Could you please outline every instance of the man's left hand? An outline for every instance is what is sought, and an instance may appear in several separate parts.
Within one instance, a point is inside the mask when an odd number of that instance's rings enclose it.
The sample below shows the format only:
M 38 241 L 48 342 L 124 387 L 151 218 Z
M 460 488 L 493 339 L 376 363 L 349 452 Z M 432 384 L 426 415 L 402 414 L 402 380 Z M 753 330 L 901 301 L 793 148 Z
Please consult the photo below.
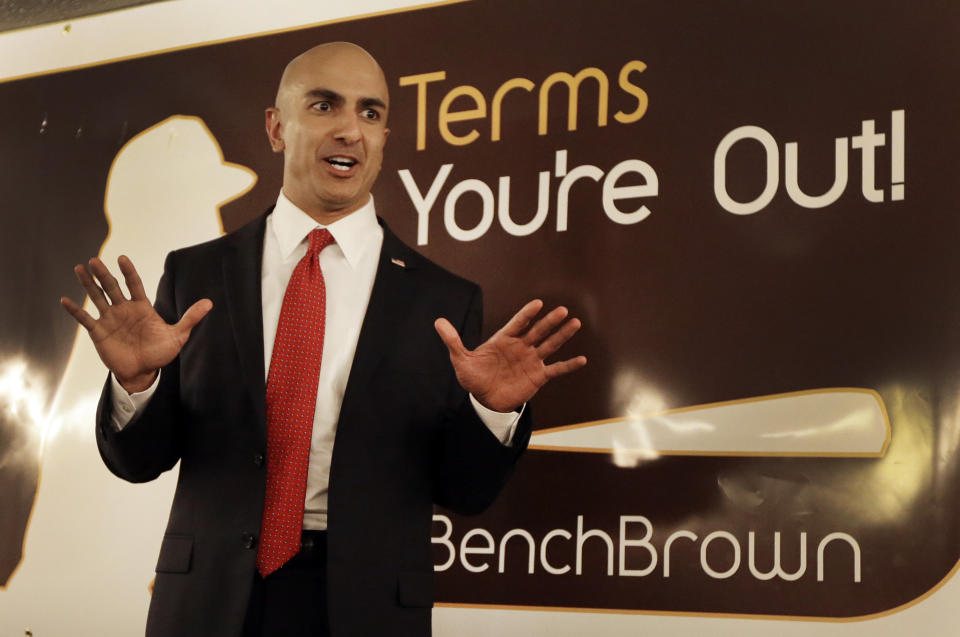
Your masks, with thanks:
M 484 406 L 495 411 L 508 412 L 516 409 L 532 398 L 537 391 L 550 380 L 578 369 L 586 364 L 586 357 L 580 356 L 548 364 L 544 360 L 559 349 L 581 326 L 580 319 L 567 319 L 568 310 L 564 307 L 558 307 L 534 322 L 543 305 L 541 300 L 533 300 L 526 304 L 507 324 L 474 350 L 466 349 L 452 324 L 444 318 L 436 319 L 434 326 L 447 348 L 459 383 Z

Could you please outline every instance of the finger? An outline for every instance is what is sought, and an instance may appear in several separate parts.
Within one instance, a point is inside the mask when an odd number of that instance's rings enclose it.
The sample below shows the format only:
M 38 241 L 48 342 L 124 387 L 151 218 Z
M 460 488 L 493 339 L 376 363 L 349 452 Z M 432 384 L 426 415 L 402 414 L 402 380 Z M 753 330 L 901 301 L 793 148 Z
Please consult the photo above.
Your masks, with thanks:
M 74 266 L 74 272 L 78 280 L 91 300 L 97 308 L 101 315 L 109 308 L 109 304 L 102 290 L 97 284 L 85 266 L 81 265 Z
M 90 332 L 96 325 L 96 320 L 71 299 L 67 297 L 61 297 L 60 302 L 62 306 L 79 324 Z
M 457 331 L 447 319 L 443 318 L 438 318 L 434 324 L 435 329 L 452 356 L 456 356 L 463 355 L 467 351 Z
M 586 356 L 578 356 L 567 360 L 554 363 L 548 365 L 543 369 L 548 380 L 550 380 L 577 370 L 586 365 L 587 361 Z
M 204 298 L 196 302 L 190 306 L 181 318 L 175 325 L 179 335 L 182 339 L 185 342 L 191 331 L 202 318 L 212 309 L 213 305 L 212 300 Z
M 567 307 L 559 306 L 537 321 L 528 331 L 523 337 L 524 342 L 531 345 L 538 343 L 544 339 L 554 331 L 564 320 L 568 314 Z
M 538 299 L 534 299 L 523 306 L 503 327 L 500 331 L 508 336 L 519 337 L 531 322 L 541 310 L 543 306 L 543 302 Z
M 96 277 L 102 288 L 113 304 L 121 303 L 127 300 L 116 279 L 110 272 L 100 259 L 94 258 L 89 261 L 90 269 Z
M 132 300 L 148 300 L 142 281 L 131 260 L 126 255 L 121 255 L 118 259 L 118 263 L 121 273 L 123 274 L 127 289 L 128 289 Z
M 559 329 L 554 332 L 536 348 L 538 356 L 543 360 L 555 352 L 577 332 L 583 324 L 576 317 L 565 322 Z

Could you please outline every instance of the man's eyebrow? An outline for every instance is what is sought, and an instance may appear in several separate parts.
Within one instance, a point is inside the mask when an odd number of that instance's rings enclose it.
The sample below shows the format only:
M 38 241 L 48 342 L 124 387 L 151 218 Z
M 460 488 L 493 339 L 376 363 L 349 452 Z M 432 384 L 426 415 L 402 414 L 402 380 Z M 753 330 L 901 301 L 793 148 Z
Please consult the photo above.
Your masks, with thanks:
M 310 98 L 324 98 L 330 101 L 338 103 L 342 103 L 345 99 L 340 94 L 332 90 L 323 88 L 315 88 L 306 92 L 305 97 Z
M 359 103 L 361 107 L 365 108 L 374 107 L 378 107 L 385 110 L 387 106 L 385 102 L 378 98 L 370 97 L 361 99 Z

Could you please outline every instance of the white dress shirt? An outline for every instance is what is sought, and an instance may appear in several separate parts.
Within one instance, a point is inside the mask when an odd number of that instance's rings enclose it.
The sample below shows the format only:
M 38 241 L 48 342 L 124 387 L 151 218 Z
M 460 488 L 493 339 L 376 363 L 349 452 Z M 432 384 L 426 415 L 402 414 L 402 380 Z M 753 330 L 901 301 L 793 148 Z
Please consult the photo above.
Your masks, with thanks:
M 304 529 L 325 529 L 327 525 L 327 500 L 330 465 L 337 423 L 362 324 L 373 286 L 383 241 L 383 230 L 377 222 L 372 195 L 365 206 L 326 227 L 336 241 L 319 254 L 326 290 L 325 333 L 312 436 L 305 503 Z M 296 265 L 307 252 L 309 233 L 321 225 L 289 201 L 281 191 L 274 212 L 267 217 L 261 271 L 264 350 L 264 369 L 269 370 L 279 317 L 287 284 Z M 129 394 L 113 379 L 113 423 L 119 429 L 123 428 L 150 399 L 159 380 L 159 375 L 153 386 L 143 392 Z M 471 394 L 471 401 L 481 420 L 504 445 L 511 444 L 519 414 L 495 412 L 480 405 Z

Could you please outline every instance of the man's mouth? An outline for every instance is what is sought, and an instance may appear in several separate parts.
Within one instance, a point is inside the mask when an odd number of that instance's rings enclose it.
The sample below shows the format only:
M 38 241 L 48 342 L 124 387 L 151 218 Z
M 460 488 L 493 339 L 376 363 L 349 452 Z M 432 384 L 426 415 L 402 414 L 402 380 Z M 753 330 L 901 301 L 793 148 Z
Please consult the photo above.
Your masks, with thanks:
M 357 164 L 357 160 L 348 157 L 340 156 L 325 157 L 325 161 L 329 163 L 336 171 L 347 172 Z

